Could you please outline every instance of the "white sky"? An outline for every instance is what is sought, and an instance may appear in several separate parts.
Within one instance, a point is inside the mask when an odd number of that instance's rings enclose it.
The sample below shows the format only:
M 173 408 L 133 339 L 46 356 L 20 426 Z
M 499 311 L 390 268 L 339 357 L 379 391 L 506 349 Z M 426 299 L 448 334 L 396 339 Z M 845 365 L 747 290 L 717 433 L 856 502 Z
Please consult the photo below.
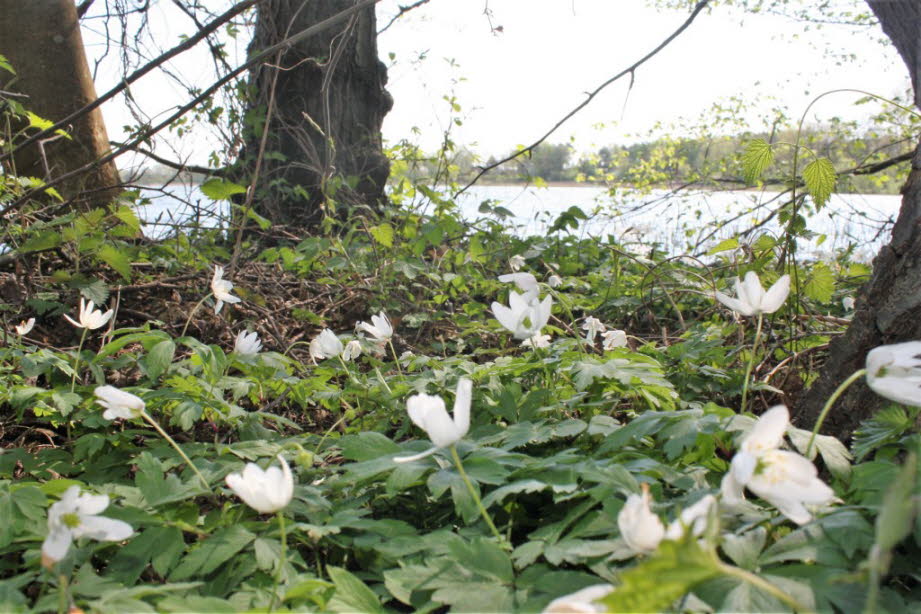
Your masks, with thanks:
M 644 0 L 489 0 L 494 25 L 502 25 L 503 33 L 493 34 L 483 13 L 486 0 L 432 0 L 395 23 L 378 41 L 381 59 L 390 66 L 388 88 L 396 103 L 384 123 L 384 137 L 391 143 L 406 138 L 430 150 L 438 147 L 448 126 L 455 142 L 469 145 L 483 156 L 505 154 L 517 145 L 533 142 L 583 99 L 585 94 L 647 53 L 685 20 L 686 13 L 650 9 Z M 890 97 L 905 91 L 909 84 L 906 70 L 895 52 L 877 43 L 879 31 L 832 26 L 803 33 L 803 26 L 783 18 L 763 15 L 742 17 L 739 13 L 721 7 L 700 15 L 687 31 L 637 72 L 634 87 L 627 98 L 628 78 L 610 86 L 548 141 L 563 142 L 574 136 L 576 149 L 588 151 L 605 144 L 637 141 L 660 121 L 666 126 L 699 115 L 714 104 L 736 94 L 761 110 L 785 104 L 797 118 L 814 95 L 835 88 L 857 88 Z M 132 88 L 135 98 L 143 101 L 153 115 L 181 103 L 187 98 L 158 78 L 149 77 Z M 151 18 L 162 48 L 169 48 L 194 29 L 169 3 L 160 2 Z M 880 107 L 875 105 L 851 106 L 858 95 L 842 94 L 824 99 L 815 109 L 817 117 L 861 118 Z M 121 139 L 121 126 L 128 121 L 123 108 L 111 103 L 103 107 L 111 138 Z M 184 56 L 173 68 L 187 74 L 207 76 L 205 54 Z M 201 164 L 208 148 L 189 139 L 172 141 Z M 378 7 L 378 23 L 382 27 L 406 0 L 383 0 Z M 452 115 L 443 96 L 454 95 L 461 106 L 462 126 L 452 125 Z M 829 48 L 858 54 L 858 61 L 839 64 L 824 52 Z M 101 49 L 99 37 L 89 32 L 84 34 L 91 57 Z M 97 89 L 102 92 L 113 84 L 114 74 L 99 73 Z M 245 52 L 245 40 L 239 41 L 238 52 Z

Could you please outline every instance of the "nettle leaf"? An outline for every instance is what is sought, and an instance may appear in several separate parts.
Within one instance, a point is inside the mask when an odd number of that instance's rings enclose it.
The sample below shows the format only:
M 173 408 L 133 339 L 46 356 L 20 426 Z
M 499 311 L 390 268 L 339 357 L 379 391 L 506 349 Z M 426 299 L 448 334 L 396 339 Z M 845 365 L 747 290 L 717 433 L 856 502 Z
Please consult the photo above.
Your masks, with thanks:
M 684 541 L 664 541 L 655 553 L 641 563 L 623 572 L 620 577 L 621 583 L 616 590 L 600 601 L 606 605 L 609 611 L 618 612 L 649 612 L 664 611 L 676 600 L 691 590 L 697 584 L 703 581 L 721 575 L 713 556 L 699 546 L 695 537 Z
M 213 200 L 229 200 L 232 196 L 246 192 L 247 188 L 238 184 L 218 178 L 211 178 L 202 184 L 200 187 L 201 192 Z
M 828 266 L 823 263 L 819 262 L 811 265 L 810 275 L 802 289 L 808 298 L 824 304 L 831 302 L 834 293 L 835 285 L 835 278 L 834 274 Z
M 96 256 L 102 261 L 111 267 L 122 276 L 125 280 L 129 280 L 131 276 L 131 259 L 126 252 L 110 244 L 105 244 L 97 251 Z
M 756 139 L 749 142 L 742 156 L 743 170 L 743 178 L 746 183 L 752 184 L 756 182 L 767 168 L 774 162 L 774 154 L 772 146 L 763 139 Z
M 368 229 L 376 242 L 387 247 L 393 247 L 394 229 L 389 223 L 379 224 Z
M 836 173 L 833 165 L 829 159 L 825 158 L 818 158 L 809 163 L 803 171 L 803 179 L 817 209 L 821 209 L 828 200 L 835 187 L 836 181 Z

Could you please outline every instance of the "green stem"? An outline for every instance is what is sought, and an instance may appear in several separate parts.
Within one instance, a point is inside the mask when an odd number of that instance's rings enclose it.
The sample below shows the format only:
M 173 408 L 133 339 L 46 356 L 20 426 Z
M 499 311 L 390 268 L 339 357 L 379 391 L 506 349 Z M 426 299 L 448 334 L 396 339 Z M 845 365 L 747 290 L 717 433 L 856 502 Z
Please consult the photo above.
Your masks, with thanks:
M 474 500 L 481 515 L 500 544 L 504 546 L 509 545 L 500 533 L 485 508 L 477 492 L 465 471 L 455 446 L 450 446 L 451 454 L 459 473 L 469 492 Z
M 83 330 L 76 355 L 72 377 L 70 392 L 73 393 L 75 388 L 75 384 L 79 367 L 83 344 L 84 344 L 88 330 L 85 326 Z
M 195 473 L 200 479 L 206 490 L 211 491 L 210 487 L 207 481 L 194 464 L 178 445 L 146 411 L 142 410 L 140 414 L 163 438 L 169 442 L 187 464 Z
M 181 333 L 180 338 L 185 336 L 186 332 L 191 320 L 195 313 L 202 305 L 212 294 L 210 293 L 204 296 L 193 308 L 188 317 L 184 325 Z
M 399 358 L 396 353 L 395 348 L 392 342 L 392 339 L 388 339 L 388 345 L 391 351 L 391 353 L 394 358 L 396 367 L 401 377 L 404 377 L 401 367 Z
M 67 614 L 69 607 L 69 599 L 68 592 L 69 578 L 65 573 L 58 576 L 58 614 Z
M 741 580 L 773 596 L 783 603 L 790 607 L 796 612 L 808 612 L 808 608 L 804 607 L 791 596 L 774 585 L 757 575 L 740 568 L 720 562 L 717 564 L 721 573 Z
M 876 614 L 879 591 L 879 585 L 881 577 L 880 560 L 880 554 L 878 545 L 874 545 L 870 552 L 869 579 L 866 607 L 864 609 L 864 614 Z
M 860 369 L 853 374 L 838 386 L 838 387 L 827 400 L 816 422 L 806 449 L 805 456 L 809 458 L 814 441 L 824 421 L 832 406 L 846 389 L 857 380 L 866 374 L 866 369 Z
M 746 407 L 746 403 L 749 386 L 749 382 L 757 350 L 761 335 L 763 320 L 763 314 L 759 313 L 758 316 L 757 327 L 749 361 L 746 370 L 743 385 L 742 400 L 740 409 L 740 413 L 745 411 Z
M 375 365 L 374 369 L 377 376 L 379 380 L 388 392 L 391 396 L 393 393 L 391 389 L 384 378 L 379 369 Z
M 349 379 L 356 385 L 360 385 L 360 383 L 351 372 L 341 354 L 338 354 L 337 357 L 340 363 L 343 367 L 347 374 Z
M 278 520 L 281 542 L 281 550 L 278 570 L 276 573 L 272 594 L 268 609 L 269 613 L 273 611 L 278 592 L 278 588 L 281 583 L 281 580 L 284 573 L 284 569 L 286 562 L 286 550 L 287 548 L 285 522 L 283 512 L 279 510 L 276 514 Z

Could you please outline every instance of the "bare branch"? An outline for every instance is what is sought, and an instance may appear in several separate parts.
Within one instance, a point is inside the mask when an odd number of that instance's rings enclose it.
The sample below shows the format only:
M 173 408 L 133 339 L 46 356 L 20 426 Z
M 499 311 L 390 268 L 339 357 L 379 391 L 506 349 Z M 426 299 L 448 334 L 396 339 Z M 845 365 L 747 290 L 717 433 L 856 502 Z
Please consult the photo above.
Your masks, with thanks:
M 223 176 L 227 173 L 225 169 L 214 169 L 206 167 L 194 165 L 190 165 L 166 159 L 146 149 L 131 143 L 122 143 L 110 141 L 111 145 L 127 150 L 135 151 L 149 158 L 162 165 L 181 172 L 186 172 L 214 176 Z
M 263 50 L 207 88 L 199 95 L 161 122 L 112 152 L 96 161 L 64 174 L 38 188 L 30 190 L 0 210 L 0 217 L 16 209 L 39 193 L 112 160 L 151 137 L 171 124 L 212 95 L 237 76 L 276 52 L 316 35 L 350 18 L 355 14 L 375 4 L 381 0 L 360 0 L 356 4 L 273 45 Z
M 77 8 L 77 13 L 78 19 L 83 17 L 89 9 L 95 0 L 83 0 Z
M 667 46 L 685 30 L 689 27 L 702 10 L 706 7 L 710 0 L 700 0 L 695 6 L 687 20 L 682 25 L 650 52 L 636 62 L 613 77 L 603 83 L 587 95 L 586 99 L 563 117 L 546 133 L 530 145 L 494 163 L 481 168 L 478 174 L 466 185 L 454 194 L 454 198 L 463 193 L 477 182 L 480 178 L 491 170 L 524 154 L 532 152 L 535 148 L 543 142 L 561 126 L 592 101 L 597 94 L 609 85 L 629 74 L 632 80 L 634 74 L 637 69 Z
M 256 4 L 262 0 L 242 0 L 208 24 L 205 29 L 201 30 L 181 44 L 166 52 L 128 76 L 119 84 L 90 103 L 67 116 L 46 129 L 33 135 L 19 144 L 12 150 L 0 156 L 0 161 L 8 159 L 24 148 L 70 124 L 77 118 L 86 114 L 97 108 L 149 72 L 176 56 L 186 51 L 240 13 Z
M 403 6 L 399 6 L 399 11 L 382 29 L 378 30 L 377 34 L 380 35 L 388 29 L 398 20 L 403 17 L 403 15 L 418 7 L 428 3 L 431 0 L 419 0 L 409 5 Z

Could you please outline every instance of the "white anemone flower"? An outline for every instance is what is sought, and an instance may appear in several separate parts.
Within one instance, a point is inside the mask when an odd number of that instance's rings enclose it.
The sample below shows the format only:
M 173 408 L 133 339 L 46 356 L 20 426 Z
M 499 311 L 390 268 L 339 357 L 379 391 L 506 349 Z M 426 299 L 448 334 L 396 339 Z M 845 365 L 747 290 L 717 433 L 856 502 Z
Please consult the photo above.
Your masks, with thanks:
M 543 301 L 538 301 L 536 296 L 520 295 L 514 292 L 509 292 L 509 307 L 494 301 L 491 306 L 494 315 L 503 327 L 512 332 L 515 339 L 524 340 L 539 334 L 542 328 L 548 323 L 552 308 L 552 298 L 549 294 Z
M 338 356 L 343 352 L 344 348 L 343 343 L 333 331 L 327 328 L 322 331 L 318 336 L 311 341 L 309 348 L 309 352 L 314 359 L 321 360 Z
M 357 323 L 357 328 L 363 330 L 373 337 L 378 343 L 386 343 L 391 340 L 393 333 L 393 327 L 388 317 L 384 311 L 380 311 L 379 315 L 372 315 L 370 324 L 364 321 Z
M 536 298 L 539 292 L 539 286 L 535 276 L 530 273 L 523 273 L 519 272 L 517 273 L 505 274 L 498 277 L 498 281 L 505 283 L 514 283 L 518 288 L 524 292 L 526 297 L 531 297 Z
M 537 334 L 522 341 L 521 345 L 525 347 L 530 347 L 534 349 L 545 348 L 549 347 L 551 342 L 551 336 L 548 334 Z
M 97 515 L 105 510 L 109 503 L 109 496 L 103 495 L 81 494 L 81 487 L 74 485 L 64 492 L 60 500 L 52 505 L 48 511 L 48 534 L 42 545 L 42 565 L 49 567 L 65 557 L 73 540 L 83 536 L 102 541 L 123 541 L 132 535 L 133 529 L 128 523 Z
M 509 260 L 509 265 L 513 271 L 518 271 L 526 262 L 525 258 L 520 255 L 513 255 Z
M 744 316 L 755 316 L 776 311 L 782 306 L 790 291 L 790 276 L 786 274 L 780 277 L 776 283 L 768 290 L 764 290 L 757 274 L 753 270 L 745 274 L 744 282 L 736 277 L 735 284 L 737 299 L 718 291 L 715 294 L 715 298 L 720 302 L 734 311 Z
M 867 383 L 874 392 L 888 399 L 907 405 L 921 407 L 921 341 L 912 341 L 903 343 L 880 346 L 870 351 L 866 357 Z
M 605 326 L 599 319 L 592 316 L 586 317 L 582 326 L 582 329 L 586 331 L 586 341 L 591 345 L 594 341 L 595 336 L 599 333 L 603 333 L 607 330 Z
M 101 309 L 96 310 L 93 301 L 85 302 L 81 296 L 78 321 L 73 320 L 69 315 L 64 314 L 64 318 L 76 327 L 91 330 L 97 329 L 105 325 L 111 318 L 115 312 L 111 309 L 103 313 Z
M 618 515 L 618 525 L 622 538 L 630 549 L 637 553 L 648 553 L 655 550 L 665 535 L 665 529 L 659 517 L 651 511 L 650 506 L 651 497 L 648 485 L 643 482 L 641 495 L 631 494 Z
M 602 333 L 603 345 L 603 350 L 610 350 L 621 347 L 625 347 L 627 344 L 627 337 L 625 331 L 621 330 L 610 330 Z
M 361 354 L 362 350 L 359 340 L 353 339 L 346 344 L 342 354 L 343 361 L 351 361 L 357 358 Z
M 771 504 L 793 522 L 802 525 L 812 521 L 812 515 L 805 505 L 820 506 L 830 503 L 834 498 L 834 492 L 817 475 L 817 470 L 811 461 L 794 452 L 779 449 L 789 423 L 789 412 L 785 406 L 779 405 L 774 407 L 762 415 L 742 443 L 732 460 L 729 472 L 724 477 L 721 488 L 724 501 L 731 504 L 743 500 L 745 487 Z
M 233 304 L 238 303 L 242 300 L 238 297 L 230 293 L 233 288 L 233 282 L 223 279 L 224 268 L 216 264 L 211 283 L 211 290 L 216 300 L 215 309 L 216 314 L 220 312 L 224 303 Z
M 841 302 L 843 307 L 845 311 L 849 312 L 853 311 L 855 307 L 855 303 L 856 303 L 854 298 L 850 296 L 843 297 Z
M 20 324 L 14 326 L 16 333 L 20 336 L 24 336 L 29 333 L 33 329 L 36 319 L 33 317 L 27 320 L 21 321 Z
M 563 280 L 560 276 L 556 274 L 551 274 L 547 280 L 547 284 L 552 288 L 560 288 L 563 284 Z
M 97 403 L 107 409 L 103 414 L 103 418 L 107 420 L 124 419 L 132 419 L 140 417 L 145 409 L 145 403 L 140 397 L 110 385 L 98 386 L 94 391 Z
M 558 598 L 552 601 L 542 610 L 542 614 L 589 614 L 604 613 L 608 611 L 607 607 L 597 602 L 607 596 L 614 591 L 614 586 L 610 584 L 598 584 L 589 586 L 570 594 Z
M 679 515 L 667 528 L 663 538 L 670 540 L 678 540 L 687 532 L 695 536 L 701 536 L 706 529 L 709 516 L 711 509 L 718 505 L 716 498 L 712 495 L 708 494 L 703 497 L 692 505 L 682 510 Z
M 292 473 L 285 459 L 279 454 L 277 458 L 280 464 L 280 468 L 273 465 L 264 470 L 254 463 L 247 463 L 241 473 L 229 473 L 225 479 L 227 486 L 245 503 L 258 512 L 264 514 L 273 513 L 286 507 L 290 502 L 293 496 L 294 483 Z
M 441 397 L 425 394 L 414 395 L 407 400 L 407 410 L 412 422 L 427 433 L 434 446 L 425 452 L 405 457 L 394 457 L 394 461 L 400 463 L 415 461 L 430 455 L 439 449 L 454 445 L 464 437 L 469 429 L 472 394 L 472 381 L 462 377 L 457 384 L 453 414 L 453 418 L 448 415 L 444 401 Z
M 262 349 L 262 343 L 256 331 L 249 332 L 245 331 L 240 331 L 235 339 L 234 348 L 234 353 L 244 357 L 253 356 L 259 353 Z

